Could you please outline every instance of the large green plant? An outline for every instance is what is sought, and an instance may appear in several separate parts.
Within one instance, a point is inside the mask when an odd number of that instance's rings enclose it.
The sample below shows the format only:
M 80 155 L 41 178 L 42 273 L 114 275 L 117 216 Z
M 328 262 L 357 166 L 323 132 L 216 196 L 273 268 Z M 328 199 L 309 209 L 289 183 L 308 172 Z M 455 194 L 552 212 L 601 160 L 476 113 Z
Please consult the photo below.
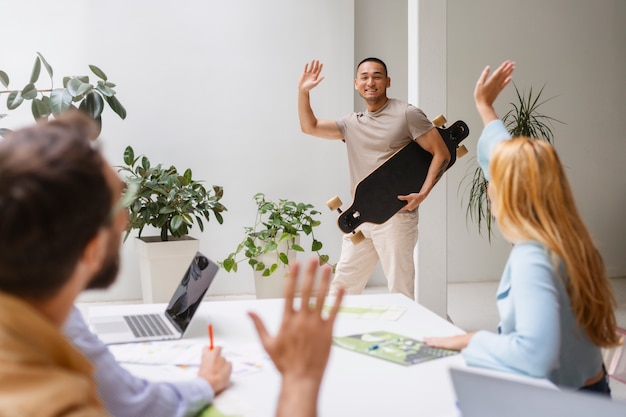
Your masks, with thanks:
M 518 87 L 514 84 L 517 100 L 510 103 L 512 108 L 501 118 L 512 137 L 523 136 L 547 141 L 552 144 L 554 139 L 552 128 L 552 122 L 561 122 L 540 112 L 538 108 L 554 97 L 547 99 L 542 99 L 545 84 L 535 95 L 531 86 L 527 95 L 519 91 Z M 467 174 L 461 183 L 469 181 L 466 186 L 469 196 L 466 211 L 466 217 L 476 222 L 480 235 L 485 229 L 489 240 L 491 242 L 493 219 L 490 202 L 487 193 L 488 183 L 479 165 Z
M 208 223 L 211 211 L 219 224 L 223 223 L 222 213 L 228 209 L 219 202 L 223 196 L 223 187 L 214 185 L 212 189 L 206 189 L 201 182 L 193 179 L 191 169 L 187 169 L 181 174 L 174 166 L 166 167 L 160 164 L 153 166 L 147 157 L 142 155 L 136 156 L 132 147 L 128 145 L 124 152 L 123 160 L 125 165 L 118 167 L 120 172 L 125 173 L 128 189 L 135 189 L 134 193 L 126 198 L 129 214 L 129 226 L 125 240 L 133 229 L 137 229 L 139 237 L 146 224 L 160 229 L 160 237 L 162 241 L 169 241 L 169 236 L 180 237 L 187 235 L 195 220 L 202 232 L 204 229 L 203 217 Z
M 57 115 L 71 108 L 77 108 L 86 113 L 98 123 L 100 129 L 102 124 L 101 116 L 106 102 L 115 113 L 122 119 L 126 119 L 126 110 L 116 97 L 115 84 L 109 81 L 107 76 L 101 69 L 94 65 L 89 65 L 89 68 L 94 75 L 99 78 L 95 84 L 90 83 L 89 76 L 85 75 L 77 76 L 67 76 L 63 77 L 62 87 L 54 88 L 53 69 L 38 51 L 32 70 L 30 78 L 28 83 L 20 89 L 9 89 L 10 79 L 6 72 L 0 70 L 0 82 L 6 90 L 0 90 L 0 95 L 7 94 L 6 106 L 9 111 L 17 109 L 25 102 L 30 101 L 32 115 L 37 120 L 46 120 L 51 116 Z M 49 78 L 49 86 L 41 88 L 37 86 L 43 66 Z M 0 136 L 4 136 L 11 130 L 0 127 Z M 0 119 L 4 118 L 7 114 L 0 114 Z
M 263 271 L 262 276 L 269 276 L 281 265 L 289 265 L 289 251 L 303 252 L 304 248 L 298 244 L 296 239 L 302 234 L 312 236 L 311 251 L 317 253 L 321 265 L 328 262 L 329 257 L 319 253 L 323 246 L 322 242 L 316 239 L 313 229 L 322 223 L 314 217 L 320 214 L 311 204 L 302 203 L 281 199 L 276 202 L 268 200 L 263 193 L 259 193 L 254 196 L 257 207 L 256 219 L 254 226 L 244 227 L 245 235 L 242 241 L 238 245 L 235 251 L 219 264 L 227 271 L 237 272 L 238 263 L 247 260 L 249 265 L 256 271 Z M 276 256 L 274 262 L 268 265 L 257 259 L 261 254 L 274 253 Z M 281 251 L 279 245 L 282 242 L 286 242 L 286 251 Z

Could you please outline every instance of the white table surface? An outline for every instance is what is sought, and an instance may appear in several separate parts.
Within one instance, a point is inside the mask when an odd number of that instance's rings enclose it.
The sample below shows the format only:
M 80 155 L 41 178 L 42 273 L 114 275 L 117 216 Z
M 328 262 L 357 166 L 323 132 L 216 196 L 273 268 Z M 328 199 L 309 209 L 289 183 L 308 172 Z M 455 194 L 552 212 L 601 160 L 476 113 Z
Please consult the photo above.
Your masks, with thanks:
M 449 371 L 449 367 L 465 367 L 462 357 L 458 355 L 434 360 L 410 366 L 404 366 L 333 346 L 321 391 L 319 402 L 319 416 L 405 416 L 450 417 L 459 415 Z M 283 309 L 283 299 L 265 299 L 267 300 L 210 301 L 203 302 L 184 337 L 207 339 L 207 323 L 213 323 L 215 345 L 223 345 L 224 349 L 255 345 L 260 346 L 254 327 L 246 312 L 253 311 L 259 314 L 272 334 L 278 329 Z M 365 306 L 382 305 L 407 306 L 407 310 L 397 321 L 368 320 L 340 313 L 335 323 L 334 336 L 344 336 L 373 331 L 387 331 L 418 339 L 428 336 L 443 336 L 463 333 L 463 331 L 415 302 L 400 294 L 371 294 L 345 297 L 343 306 Z M 263 416 L 273 416 L 280 385 L 280 376 L 273 366 L 267 366 L 259 372 L 233 378 L 231 387 L 226 391 L 228 396 L 240 399 L 245 403 L 246 415 Z M 165 309 L 165 304 L 146 305 L 119 305 L 91 307 L 88 315 L 97 315 L 114 310 L 129 312 L 144 312 Z M 131 370 L 141 373 L 143 366 L 133 366 Z

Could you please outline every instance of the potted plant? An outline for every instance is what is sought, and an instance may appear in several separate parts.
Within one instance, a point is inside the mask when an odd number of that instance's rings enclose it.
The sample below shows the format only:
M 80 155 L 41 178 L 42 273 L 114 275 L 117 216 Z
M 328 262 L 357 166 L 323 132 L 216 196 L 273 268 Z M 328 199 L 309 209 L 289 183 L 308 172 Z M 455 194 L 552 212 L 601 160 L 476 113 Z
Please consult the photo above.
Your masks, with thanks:
M 253 196 L 257 206 L 256 220 L 253 226 L 244 227 L 245 234 L 243 239 L 238 245 L 234 252 L 230 253 L 220 264 L 227 272 L 237 272 L 239 262 L 247 261 L 255 273 L 255 282 L 258 298 L 272 297 L 280 297 L 282 293 L 282 282 L 290 262 L 294 260 L 296 252 L 304 252 L 304 248 L 300 244 L 300 236 L 305 235 L 311 235 L 311 251 L 316 253 L 319 259 L 320 265 L 327 263 L 329 259 L 328 255 L 319 253 L 323 246 L 322 242 L 316 239 L 314 233 L 314 228 L 322 223 L 314 217 L 321 213 L 310 204 L 281 199 L 274 201 L 268 200 L 263 192 Z M 276 281 L 276 288 L 264 290 L 270 283 L 273 276 L 272 281 Z
M 205 188 L 201 181 L 197 181 L 192 178 L 192 169 L 187 169 L 181 174 L 174 165 L 167 168 L 160 164 L 153 166 L 147 157 L 143 155 L 135 156 L 134 148 L 127 146 L 124 152 L 123 159 L 125 165 L 118 167 L 120 172 L 127 174 L 125 182 L 137 184 L 137 190 L 129 205 L 129 227 L 126 237 L 133 229 L 137 229 L 140 237 L 144 227 L 148 225 L 160 229 L 160 241 L 168 241 L 171 237 L 184 237 L 196 221 L 201 231 L 204 231 L 203 217 L 208 223 L 212 212 L 219 224 L 223 224 L 223 218 L 221 213 L 228 210 L 219 202 L 223 196 L 223 187 L 214 185 L 212 190 Z
M 38 52 L 29 81 L 22 89 L 9 89 L 10 79 L 6 72 L 0 70 L 0 82 L 5 88 L 0 94 L 8 94 L 7 101 L 7 109 L 13 111 L 26 101 L 31 101 L 31 110 L 33 117 L 37 120 L 46 120 L 52 115 L 57 115 L 71 108 L 77 108 L 86 113 L 95 120 L 100 128 L 102 124 L 101 116 L 106 102 L 113 111 L 122 119 L 126 119 L 126 110 L 116 97 L 115 84 L 109 81 L 107 75 L 98 67 L 94 65 L 89 65 L 91 72 L 99 78 L 95 85 L 91 84 L 88 76 L 69 76 L 63 77 L 63 87 L 54 88 L 53 70 L 41 53 Z M 39 80 L 42 65 L 51 80 L 48 88 L 38 88 L 36 84 Z M 11 130 L 0 127 L 0 136 L 4 136 Z M 0 119 L 4 118 L 8 114 L 0 114 Z
M 513 107 L 501 118 L 512 137 L 525 136 L 547 141 L 553 143 L 554 136 L 552 130 L 552 122 L 561 122 L 556 119 L 539 112 L 538 108 L 552 98 L 540 101 L 545 85 L 534 96 L 532 86 L 527 95 L 520 93 L 518 86 L 514 84 L 518 101 L 509 103 Z M 461 184 L 467 179 L 471 179 L 465 189 L 469 191 L 469 197 L 466 209 L 466 217 L 477 222 L 479 234 L 486 228 L 488 238 L 491 242 L 493 220 L 490 203 L 487 193 L 488 182 L 485 177 L 481 168 L 477 165 L 471 175 L 467 174 Z
M 140 258 L 140 269 L 144 302 L 164 302 L 168 301 L 185 269 L 199 248 L 199 241 L 188 235 L 190 229 L 195 223 L 204 232 L 204 218 L 208 223 L 212 213 L 218 223 L 223 224 L 222 213 L 228 209 L 220 202 L 223 195 L 223 187 L 215 185 L 208 189 L 199 181 L 193 179 L 191 169 L 187 169 L 181 174 L 175 166 L 166 167 L 162 164 L 152 165 L 149 159 L 143 155 L 136 156 L 132 147 L 127 145 L 123 157 L 124 165 L 117 168 L 123 173 L 129 190 L 125 198 L 129 214 L 129 226 L 124 241 L 134 229 L 138 230 L 137 245 Z M 160 231 L 159 236 L 141 236 L 145 226 L 152 226 Z

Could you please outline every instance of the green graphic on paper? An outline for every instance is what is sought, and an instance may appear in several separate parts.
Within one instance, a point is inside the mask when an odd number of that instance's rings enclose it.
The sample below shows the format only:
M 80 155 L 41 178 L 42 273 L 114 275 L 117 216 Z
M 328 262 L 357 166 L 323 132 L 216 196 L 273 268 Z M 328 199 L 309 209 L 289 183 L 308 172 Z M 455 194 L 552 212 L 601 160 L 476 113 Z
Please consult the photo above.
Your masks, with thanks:
M 341 337 L 334 337 L 333 342 L 336 346 L 406 366 L 412 365 L 435 359 L 457 354 L 460 352 L 444 349 L 431 347 L 426 345 L 422 342 L 415 339 L 393 333 L 382 331 L 372 332 Z

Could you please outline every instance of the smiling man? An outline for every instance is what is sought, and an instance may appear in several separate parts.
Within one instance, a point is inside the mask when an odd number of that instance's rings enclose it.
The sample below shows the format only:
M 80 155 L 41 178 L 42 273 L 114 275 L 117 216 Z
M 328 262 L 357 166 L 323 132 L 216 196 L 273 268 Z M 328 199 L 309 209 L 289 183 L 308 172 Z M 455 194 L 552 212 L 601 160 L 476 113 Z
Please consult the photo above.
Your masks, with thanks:
M 450 154 L 437 130 L 421 110 L 406 102 L 387 97 L 387 90 L 391 83 L 386 64 L 381 59 L 369 57 L 361 61 L 357 67 L 354 87 L 363 99 L 367 108 L 366 112 L 353 112 L 337 120 L 317 119 L 310 105 L 310 91 L 324 79 L 321 75 L 323 65 L 317 59 L 306 65 L 298 83 L 298 111 L 302 132 L 317 137 L 344 141 L 347 148 L 351 187 L 353 195 L 358 183 L 400 149 L 412 141 L 416 141 L 421 147 L 433 155 L 426 179 L 419 192 L 397 197 L 407 203 L 403 209 L 383 224 L 377 225 L 365 223 L 359 227 L 366 239 L 354 245 L 347 234 L 343 239 L 342 251 L 331 286 L 331 294 L 341 286 L 345 288 L 348 295 L 361 293 L 379 259 L 388 282 L 388 290 L 414 298 L 415 279 L 414 250 L 418 236 L 418 207 L 444 173 L 450 159 Z

